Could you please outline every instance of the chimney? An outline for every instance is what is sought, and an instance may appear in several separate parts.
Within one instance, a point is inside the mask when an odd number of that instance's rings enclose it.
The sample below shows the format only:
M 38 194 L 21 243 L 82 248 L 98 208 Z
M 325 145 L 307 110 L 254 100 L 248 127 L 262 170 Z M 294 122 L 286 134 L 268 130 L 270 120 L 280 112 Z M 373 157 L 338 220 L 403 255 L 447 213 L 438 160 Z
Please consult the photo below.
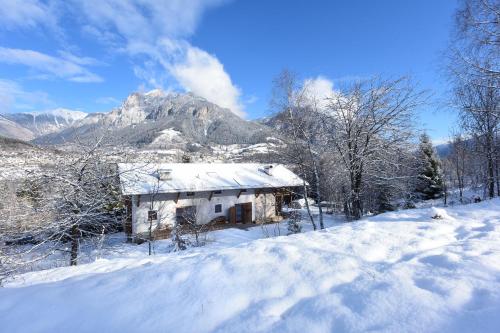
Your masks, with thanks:
M 268 175 L 272 176 L 272 171 L 273 165 L 265 165 L 263 168 L 264 173 L 268 174 Z
M 171 176 L 172 170 L 170 169 L 159 169 L 158 172 L 158 178 L 160 181 L 164 181 L 171 180 L 172 178 L 172 174 Z

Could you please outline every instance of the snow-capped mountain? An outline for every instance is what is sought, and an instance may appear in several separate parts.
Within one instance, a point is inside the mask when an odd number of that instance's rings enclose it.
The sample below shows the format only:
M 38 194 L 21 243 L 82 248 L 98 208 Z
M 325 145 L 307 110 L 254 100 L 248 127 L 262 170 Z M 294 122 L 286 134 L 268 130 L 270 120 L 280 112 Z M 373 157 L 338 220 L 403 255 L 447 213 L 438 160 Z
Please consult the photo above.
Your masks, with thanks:
M 61 131 L 43 136 L 36 139 L 36 143 L 51 144 L 70 142 L 76 139 L 89 139 L 106 134 L 116 144 L 120 144 L 136 146 L 163 147 L 175 143 L 175 145 L 193 143 L 206 144 L 210 143 L 227 144 L 265 142 L 267 137 L 271 136 L 272 132 L 267 126 L 242 119 L 230 111 L 191 93 L 168 93 L 161 90 L 154 90 L 147 93 L 133 93 L 129 95 L 120 107 L 104 114 L 90 114 L 86 117 L 77 121 L 74 125 Z M 166 135 L 167 132 L 176 134 L 172 143 L 172 135 Z
M 58 132 L 64 129 L 72 126 L 87 116 L 87 113 L 79 111 L 72 110 L 61 108 L 45 111 L 31 112 L 17 113 L 4 115 L 4 117 L 31 131 L 35 137 L 52 133 Z
M 33 132 L 17 123 L 1 115 L 0 116 L 0 136 L 3 137 L 21 140 L 26 141 L 32 140 L 35 136 Z

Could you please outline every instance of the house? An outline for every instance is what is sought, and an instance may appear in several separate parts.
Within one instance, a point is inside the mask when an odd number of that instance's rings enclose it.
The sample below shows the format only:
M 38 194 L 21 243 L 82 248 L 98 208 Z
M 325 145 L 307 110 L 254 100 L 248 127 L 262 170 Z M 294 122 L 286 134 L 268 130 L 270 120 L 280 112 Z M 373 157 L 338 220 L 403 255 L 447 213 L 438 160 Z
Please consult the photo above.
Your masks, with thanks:
M 220 163 L 204 164 L 192 163 L 164 164 L 118 163 L 122 195 L 126 198 L 127 214 L 125 230 L 129 237 L 136 239 L 149 234 L 150 225 L 157 238 L 161 238 L 162 231 L 169 230 L 177 223 L 183 223 L 188 220 L 198 224 L 205 224 L 216 220 L 229 223 L 256 223 L 280 220 L 282 202 L 289 200 L 291 193 L 303 186 L 303 180 L 281 164 L 233 163 Z

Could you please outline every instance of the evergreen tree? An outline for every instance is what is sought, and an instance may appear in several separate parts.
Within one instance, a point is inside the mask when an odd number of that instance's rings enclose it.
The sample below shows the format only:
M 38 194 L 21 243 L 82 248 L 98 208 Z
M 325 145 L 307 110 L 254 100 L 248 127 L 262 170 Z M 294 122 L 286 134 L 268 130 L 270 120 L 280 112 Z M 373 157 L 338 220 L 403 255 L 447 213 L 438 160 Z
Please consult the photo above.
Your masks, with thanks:
M 377 194 L 375 203 L 376 207 L 375 209 L 378 214 L 382 213 L 396 210 L 396 208 L 393 204 L 392 201 L 393 197 L 390 186 L 385 185 L 381 185 Z
M 439 159 L 436 155 L 431 140 L 427 134 L 423 134 L 420 138 L 420 143 L 418 151 L 418 174 L 417 179 L 416 192 L 420 197 L 421 199 L 426 200 L 439 198 L 443 196 L 443 181 L 441 172 Z

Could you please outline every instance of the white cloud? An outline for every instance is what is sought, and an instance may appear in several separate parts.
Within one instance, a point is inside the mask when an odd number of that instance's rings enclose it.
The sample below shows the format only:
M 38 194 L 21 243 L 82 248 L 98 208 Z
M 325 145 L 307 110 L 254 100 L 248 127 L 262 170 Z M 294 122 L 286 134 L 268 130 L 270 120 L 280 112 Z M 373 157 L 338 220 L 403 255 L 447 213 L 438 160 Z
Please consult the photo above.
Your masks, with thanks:
M 80 64 L 88 63 L 90 58 L 79 58 L 68 53 L 63 53 L 63 57 L 56 57 L 35 51 L 31 50 L 4 48 L 6 47 L 0 47 L 0 62 L 11 64 L 18 64 L 27 66 L 37 71 L 42 74 L 48 74 L 71 81 L 78 82 L 100 82 L 104 80 L 101 77 L 91 72 Z
M 63 59 L 78 65 L 84 66 L 91 65 L 101 65 L 104 64 L 94 58 L 88 57 L 82 57 L 76 56 L 73 54 L 69 52 L 65 51 L 59 51 L 58 53 Z
M 0 113 L 7 113 L 7 112 L 41 108 L 52 107 L 54 104 L 49 98 L 46 93 L 38 91 L 26 91 L 17 83 L 10 80 L 0 79 Z
M 329 103 L 329 99 L 337 97 L 340 95 L 339 92 L 334 90 L 333 85 L 333 81 L 321 76 L 317 76 L 319 77 L 306 79 L 304 82 L 305 95 L 309 102 L 314 103 L 321 109 L 325 109 Z
M 109 96 L 105 96 L 107 97 L 101 97 L 96 100 L 96 103 L 100 104 L 109 105 L 116 105 L 120 104 L 120 101 L 116 98 Z
M 234 113 L 242 117 L 245 115 L 242 104 L 240 100 L 241 93 L 239 88 L 233 84 L 230 77 L 225 71 L 223 66 L 217 58 L 203 50 L 183 42 L 183 48 L 179 51 L 183 55 L 171 61 L 167 64 L 167 68 L 172 75 L 184 89 L 202 97 L 222 107 L 228 108 Z
M 46 4 L 36 0 L 3 0 L 0 6 L 0 15 L 2 19 L 0 21 L 0 27 L 10 30 L 20 27 L 21 28 L 32 28 L 41 25 L 55 26 L 55 18 L 51 11 L 51 8 Z
M 104 31 L 114 30 L 128 41 L 141 41 L 153 43 L 160 37 L 183 38 L 193 34 L 203 12 L 210 8 L 225 2 L 221 0 L 94 0 L 78 1 L 74 0 L 75 5 L 82 10 L 92 25 Z
M 48 6 L 54 2 L 4 0 L 9 4 L 9 26 L 25 26 L 29 27 L 50 22 L 55 26 L 58 21 L 54 14 L 72 16 L 81 27 L 82 32 L 100 42 L 111 51 L 129 55 L 133 60 L 132 69 L 137 77 L 144 81 L 147 86 L 169 90 L 177 87 L 195 93 L 240 115 L 244 115 L 240 89 L 235 85 L 217 57 L 188 43 L 186 39 L 194 33 L 203 13 L 228 0 L 88 0 L 84 1 L 72 0 L 57 6 Z M 37 71 L 38 77 L 50 75 L 78 82 L 99 82 L 103 79 L 85 68 L 96 64 L 93 58 L 77 57 L 69 53 L 60 51 L 58 57 L 48 55 L 36 51 L 0 48 L 0 62 L 25 65 Z
M 91 24 L 85 27 L 85 31 L 106 40 L 112 40 L 114 46 L 121 38 L 125 45 L 123 50 L 136 59 L 140 59 L 140 64 L 136 64 L 133 68 L 135 75 L 141 79 L 152 88 L 165 88 L 170 89 L 174 85 L 203 97 L 212 102 L 229 109 L 239 116 L 244 116 L 243 105 L 240 100 L 241 91 L 232 81 L 221 62 L 214 56 L 199 48 L 195 47 L 183 39 L 193 33 L 203 12 L 209 8 L 224 2 L 220 0 L 179 0 L 157 1 L 137 0 L 133 1 L 113 0 L 93 0 L 81 2 L 82 9 Z M 120 37 L 112 37 L 111 32 Z M 175 83 L 171 82 L 173 77 Z

